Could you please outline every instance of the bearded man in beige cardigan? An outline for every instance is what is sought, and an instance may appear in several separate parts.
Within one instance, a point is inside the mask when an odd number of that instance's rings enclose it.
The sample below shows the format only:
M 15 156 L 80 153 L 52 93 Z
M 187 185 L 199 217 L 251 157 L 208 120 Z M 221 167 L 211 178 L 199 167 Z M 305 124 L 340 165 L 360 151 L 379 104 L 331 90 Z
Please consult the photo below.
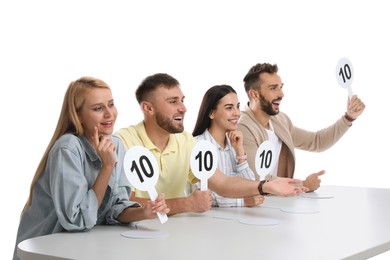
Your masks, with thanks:
M 278 74 L 278 68 L 276 64 L 260 63 L 253 66 L 248 72 L 244 78 L 245 89 L 249 99 L 248 104 L 242 114 L 237 128 L 243 133 L 244 139 L 244 147 L 247 153 L 248 162 L 253 171 L 256 171 L 255 162 L 256 153 L 260 145 L 266 140 L 270 140 L 275 144 L 276 166 L 270 174 L 272 176 L 293 178 L 295 165 L 295 154 L 294 149 L 297 148 L 308 151 L 318 152 L 326 150 L 336 143 L 347 131 L 351 126 L 353 121 L 357 119 L 363 112 L 365 108 L 365 104 L 355 95 L 348 99 L 347 110 L 343 116 L 339 118 L 336 122 L 328 127 L 315 132 L 305 130 L 294 126 L 289 117 L 278 109 L 284 96 L 283 89 L 283 84 L 281 78 Z M 324 174 L 325 170 L 311 174 L 301 183 L 306 187 L 313 191 L 320 187 L 320 176 Z

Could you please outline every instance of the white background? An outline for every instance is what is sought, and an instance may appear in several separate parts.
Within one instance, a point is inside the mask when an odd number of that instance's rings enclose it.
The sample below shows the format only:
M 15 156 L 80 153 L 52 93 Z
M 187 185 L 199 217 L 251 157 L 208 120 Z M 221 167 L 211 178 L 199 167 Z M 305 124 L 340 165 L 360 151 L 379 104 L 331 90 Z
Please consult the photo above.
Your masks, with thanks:
M 303 1 L 137 1 L 0 1 L 0 21 L 1 147 L 1 216 L 2 258 L 11 258 L 20 214 L 28 195 L 29 186 L 39 161 L 52 135 L 57 122 L 65 91 L 70 81 L 86 75 L 103 79 L 111 86 L 119 114 L 115 129 L 140 122 L 142 116 L 133 92 L 144 77 L 159 72 L 169 73 L 181 82 L 188 110 L 185 121 L 186 130 L 192 131 L 201 99 L 207 89 L 216 84 L 229 84 L 235 88 L 243 105 L 247 102 L 242 80 L 249 68 L 259 62 L 277 63 L 285 86 L 281 110 L 287 113 L 297 126 L 310 130 L 318 130 L 335 122 L 346 111 L 347 91 L 338 85 L 335 75 L 336 62 L 342 57 L 348 57 L 352 62 L 355 74 L 351 89 L 366 103 L 366 110 L 344 137 L 330 149 L 321 153 L 297 152 L 296 177 L 300 178 L 323 169 L 327 171 L 321 182 L 325 184 L 390 188 L 388 173 L 389 152 L 387 96 L 389 92 L 387 79 L 390 44 L 388 34 L 389 17 L 386 1 Z

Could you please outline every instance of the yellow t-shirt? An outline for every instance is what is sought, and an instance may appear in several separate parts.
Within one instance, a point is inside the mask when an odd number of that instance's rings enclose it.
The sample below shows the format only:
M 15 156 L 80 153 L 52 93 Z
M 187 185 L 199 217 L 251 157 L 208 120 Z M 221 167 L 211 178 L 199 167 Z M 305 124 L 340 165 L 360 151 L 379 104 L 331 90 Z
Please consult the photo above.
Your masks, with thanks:
M 137 125 L 131 126 L 119 130 L 114 134 L 122 140 L 126 149 L 129 149 L 129 147 L 138 145 L 143 146 L 150 150 L 156 157 L 159 168 L 159 178 L 156 184 L 156 189 L 158 193 L 164 193 L 166 199 L 177 198 L 184 197 L 188 181 L 192 183 L 198 182 L 198 180 L 193 174 L 190 168 L 190 157 L 192 149 L 195 145 L 196 141 L 190 133 L 184 132 L 170 135 L 168 143 L 164 151 L 160 151 L 152 142 L 146 133 L 143 121 Z M 137 190 L 132 187 L 136 197 L 145 198 L 149 198 L 148 192 Z

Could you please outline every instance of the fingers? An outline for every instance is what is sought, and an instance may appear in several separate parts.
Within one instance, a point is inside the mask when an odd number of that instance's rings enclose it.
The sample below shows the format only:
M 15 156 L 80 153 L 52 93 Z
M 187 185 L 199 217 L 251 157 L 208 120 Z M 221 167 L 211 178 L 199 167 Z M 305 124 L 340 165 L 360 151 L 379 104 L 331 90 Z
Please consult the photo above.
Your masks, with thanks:
M 298 179 L 287 179 L 290 184 L 300 184 L 302 181 Z
M 294 186 L 293 191 L 289 192 L 287 192 L 283 195 L 286 196 L 296 196 L 301 194 L 302 193 L 307 192 L 310 190 L 306 187 L 302 186 L 303 187 L 295 187 Z
M 109 152 L 115 151 L 115 145 L 112 141 L 112 140 L 111 136 L 102 135 L 98 135 L 96 131 L 93 137 L 93 143 L 95 150 L 100 151 L 111 151 Z
M 112 140 L 110 136 L 106 136 L 102 134 L 99 134 L 99 131 L 97 126 L 95 126 L 93 136 L 91 137 L 93 148 L 94 146 L 95 150 L 104 150 L 115 151 L 115 146 L 112 142 Z
M 264 196 L 260 195 L 254 195 L 256 196 L 249 197 L 245 197 L 244 200 L 244 206 L 247 207 L 254 207 L 259 205 L 263 203 L 264 201 Z
M 161 194 L 160 193 L 155 201 L 149 201 L 150 205 L 151 205 L 152 213 L 163 212 L 167 213 L 171 210 L 167 207 L 165 200 L 165 195 L 166 194 L 162 193 Z
M 303 192 L 308 192 L 309 190 L 310 189 L 304 186 L 301 187 L 299 187 L 297 191 L 298 193 L 299 194 Z
M 361 101 L 362 100 L 355 95 L 349 100 L 348 105 L 348 112 L 351 113 L 356 113 L 361 111 L 364 110 L 365 106 L 365 104 Z
M 312 174 L 315 176 L 318 177 L 324 174 L 325 174 L 325 170 L 321 170 L 320 172 Z
M 115 145 L 112 141 L 112 138 L 108 136 L 102 136 L 101 139 L 100 144 L 102 144 L 102 149 L 105 150 L 114 152 L 115 150 Z
M 236 130 L 232 131 L 229 131 L 228 133 L 228 137 L 232 143 L 233 142 L 243 139 L 242 138 L 242 133 L 240 131 Z
M 94 129 L 94 133 L 92 137 L 91 136 L 92 140 L 92 145 L 93 145 L 95 149 L 99 146 L 100 141 L 99 138 L 98 127 L 95 126 Z

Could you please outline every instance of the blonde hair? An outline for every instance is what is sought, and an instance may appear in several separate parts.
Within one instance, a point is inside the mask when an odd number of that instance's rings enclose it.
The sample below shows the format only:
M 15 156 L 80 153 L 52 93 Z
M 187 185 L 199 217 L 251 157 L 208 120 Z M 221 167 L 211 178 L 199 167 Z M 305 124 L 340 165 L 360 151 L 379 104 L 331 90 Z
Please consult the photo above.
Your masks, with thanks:
M 91 77 L 81 77 L 81 78 L 70 83 L 64 97 L 61 111 L 56 128 L 52 137 L 37 168 L 30 187 L 29 197 L 23 209 L 22 214 L 31 206 L 34 186 L 43 172 L 51 149 L 56 141 L 64 134 L 69 133 L 79 136 L 83 135 L 84 129 L 78 117 L 78 113 L 82 107 L 89 92 L 94 89 L 101 88 L 111 89 L 104 81 Z

